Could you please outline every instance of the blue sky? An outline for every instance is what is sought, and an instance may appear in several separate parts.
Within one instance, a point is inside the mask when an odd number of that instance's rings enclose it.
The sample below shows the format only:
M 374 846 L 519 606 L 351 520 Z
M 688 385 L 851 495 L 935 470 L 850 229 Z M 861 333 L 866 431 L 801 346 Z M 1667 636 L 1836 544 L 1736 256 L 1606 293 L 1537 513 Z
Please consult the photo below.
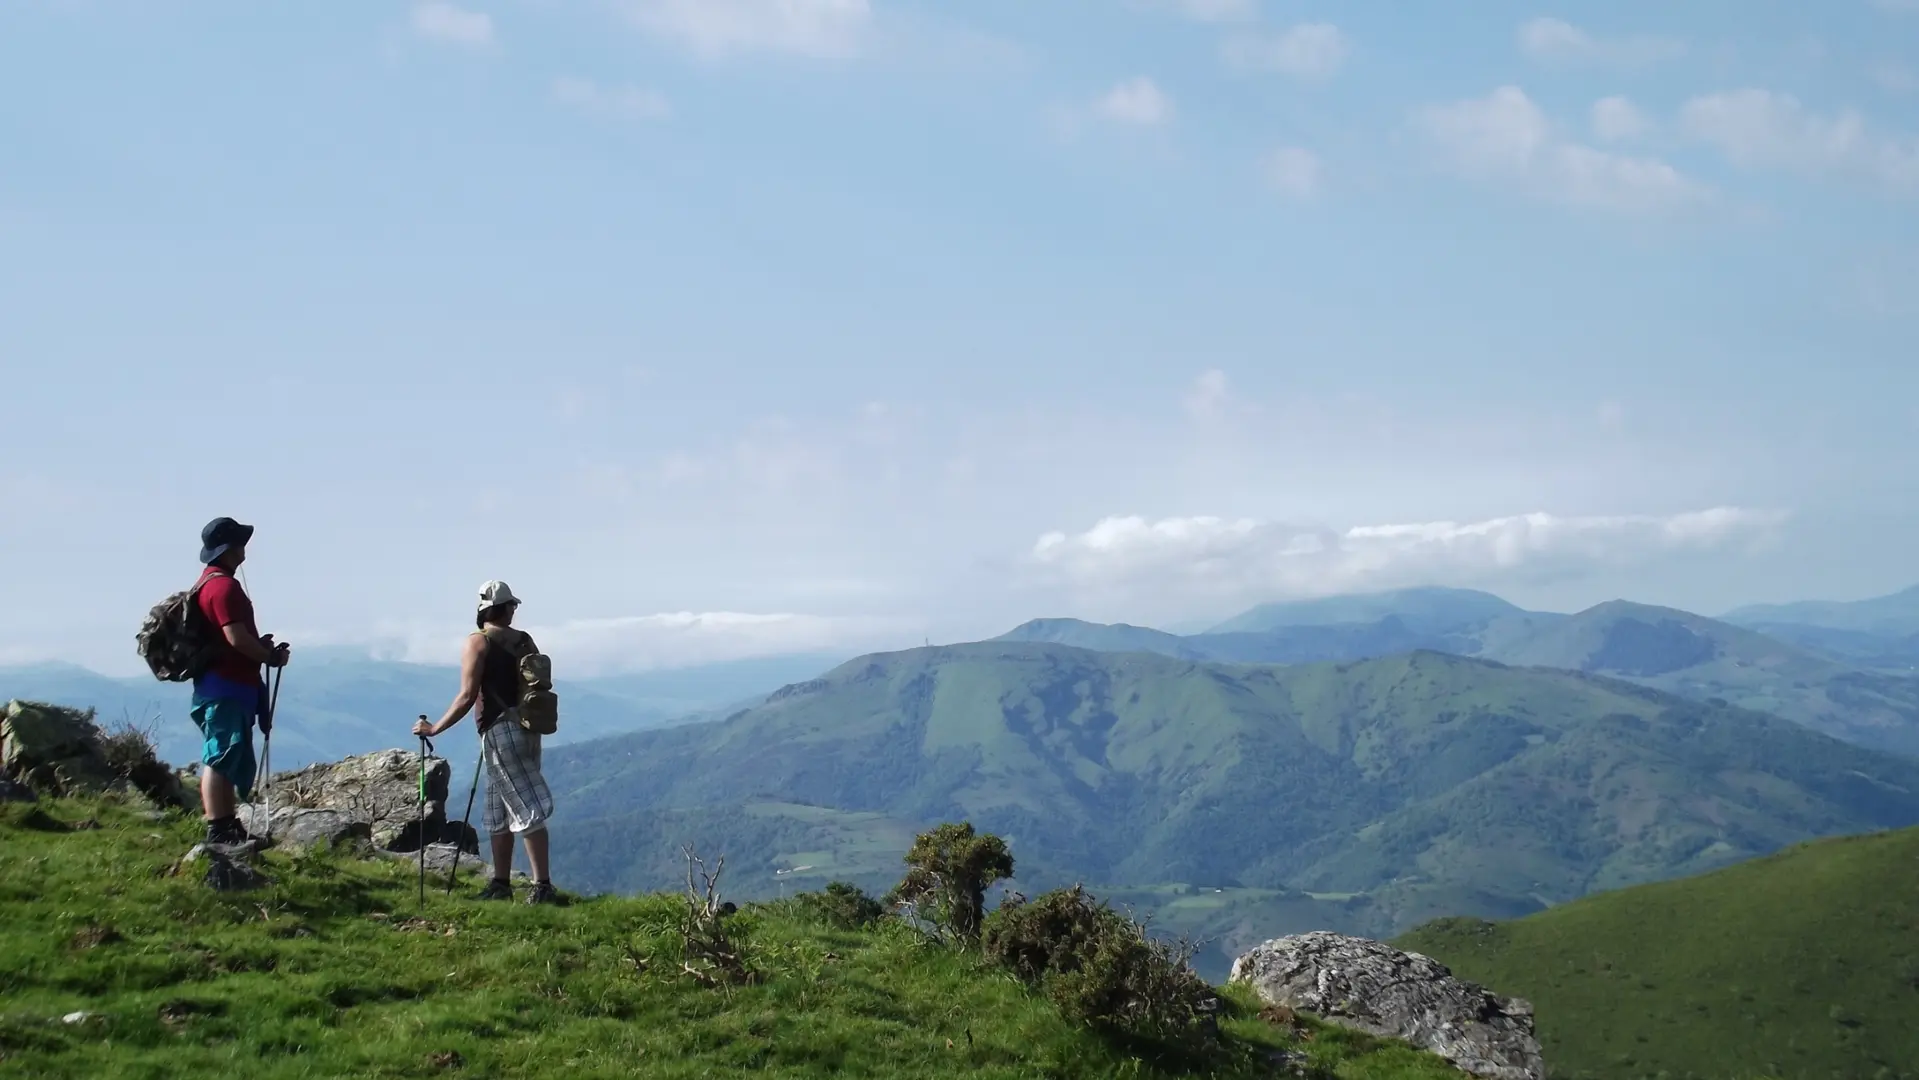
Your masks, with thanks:
M 1521 602 L 1568 610 L 1617 595 L 1714 612 L 1746 601 L 1881 594 L 1919 580 L 1919 361 L 1919 3 L 1426 4 L 1187 0 L 913 3 L 906 0 L 488 0 L 292 5 L 26 0 L 0 8 L 0 497 L 8 605 L 0 661 L 58 657 L 126 671 L 139 615 L 191 576 L 199 525 L 227 513 L 261 527 L 249 571 L 268 629 L 301 642 L 366 642 L 421 659 L 449 659 L 481 580 L 506 577 L 558 658 L 584 669 L 640 667 L 799 648 L 880 646 L 981 636 L 1041 614 L 1181 624 L 1278 597 L 1430 582 L 1491 587 Z

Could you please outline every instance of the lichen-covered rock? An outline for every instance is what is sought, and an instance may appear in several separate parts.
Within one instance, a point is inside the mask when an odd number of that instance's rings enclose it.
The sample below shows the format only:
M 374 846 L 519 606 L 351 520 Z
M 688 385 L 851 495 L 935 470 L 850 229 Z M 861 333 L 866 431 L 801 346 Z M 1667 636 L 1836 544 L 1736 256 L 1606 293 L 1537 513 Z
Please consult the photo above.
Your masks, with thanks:
M 420 755 L 396 748 L 274 775 L 270 784 L 277 822 L 280 807 L 337 811 L 349 820 L 364 823 L 375 847 L 386 850 L 417 850 L 422 838 L 419 793 Z M 444 758 L 428 757 L 424 838 L 429 842 L 440 840 L 447 827 L 446 808 L 451 767 Z
M 250 835 L 270 838 L 277 848 L 296 851 L 314 848 L 327 848 L 356 841 L 371 841 L 370 823 L 354 820 L 340 810 L 297 807 L 275 807 L 269 828 L 264 806 L 248 804 L 238 808 L 238 817 Z
M 33 702 L 11 701 L 0 718 L 0 770 L 43 794 L 95 793 L 111 785 L 115 777 L 102 755 L 101 734 L 91 713 Z
M 95 722 L 94 713 L 41 703 L 12 701 L 0 713 L 0 773 L 40 794 L 55 796 L 137 791 L 161 808 L 184 805 L 182 789 L 168 766 L 156 759 L 148 736 L 132 728 L 106 732 Z
M 1250 984 L 1265 1002 L 1317 1015 L 1326 1021 L 1380 1036 L 1400 1039 L 1445 1058 L 1466 1072 L 1492 1080 L 1544 1080 L 1546 1069 L 1533 1028 L 1532 1006 L 1523 1000 L 1500 997 L 1477 985 L 1455 978 L 1447 967 L 1424 955 L 1404 952 L 1379 942 L 1326 932 L 1314 932 L 1266 942 L 1237 959 L 1230 979 Z

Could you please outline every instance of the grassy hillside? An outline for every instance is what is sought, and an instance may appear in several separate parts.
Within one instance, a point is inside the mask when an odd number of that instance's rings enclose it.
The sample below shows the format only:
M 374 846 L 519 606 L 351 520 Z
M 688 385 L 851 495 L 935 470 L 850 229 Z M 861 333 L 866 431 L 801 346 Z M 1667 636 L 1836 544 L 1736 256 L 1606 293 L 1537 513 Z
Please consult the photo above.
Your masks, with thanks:
M 1033 619 L 994 639 L 999 641 L 1056 644 L 1107 652 L 1146 652 L 1192 660 L 1208 659 L 1207 653 L 1180 636 L 1163 631 L 1124 624 L 1101 624 L 1066 618 Z
M 829 848 L 868 861 L 886 847 L 881 824 L 966 819 L 1005 837 L 1021 851 L 1021 885 L 1182 883 L 1206 889 L 1303 890 L 1329 898 L 1325 926 L 1385 933 L 1440 914 L 1514 915 L 1601 889 L 1715 868 L 1812 837 L 1919 823 L 1919 762 L 1858 749 L 1763 714 L 1683 699 L 1600 678 L 1424 653 L 1353 664 L 1276 668 L 1197 664 L 1142 653 L 1098 653 L 1047 645 L 984 643 L 865 657 L 725 721 L 552 750 L 546 767 L 575 830 L 609 837 L 602 845 L 557 856 L 568 878 L 590 886 L 657 886 L 668 836 L 724 842 L 744 881 L 763 882 Z M 825 808 L 814 823 L 744 818 L 746 803 Z
M 1509 923 L 1445 920 L 1407 933 L 1397 944 L 1436 957 L 1464 977 L 1535 1002 L 1539 1035 L 1557 1076 L 1594 1078 L 1775 1076 L 1787 1080 L 1845 1078 L 1905 1080 L 1919 1075 L 1919 832 L 1911 830 L 1815 842 L 1703 876 L 1598 895 Z
M 694 1078 L 720 1076 L 926 1078 L 1268 1077 L 1267 1055 L 1287 1049 L 1345 1080 L 1438 1080 L 1459 1075 L 1431 1056 L 1309 1024 L 1301 1035 L 1265 1023 L 1245 996 L 1228 998 L 1220 1050 L 1208 1056 L 1106 1037 L 1066 1024 L 1053 1004 L 974 956 L 935 947 L 896 922 L 860 932 L 828 929 L 791 906 L 746 910 L 733 923 L 764 980 L 759 985 L 708 989 L 680 973 L 677 925 L 682 902 L 672 897 L 586 900 L 561 909 L 430 898 L 418 911 L 411 866 L 336 856 L 266 859 L 278 883 L 263 891 L 223 896 L 165 869 L 192 840 L 191 821 L 144 821 L 111 804 L 53 803 L 41 808 L 0 804 L 0 1075 L 49 1078 L 231 1076 L 252 1078 L 486 1076 Z

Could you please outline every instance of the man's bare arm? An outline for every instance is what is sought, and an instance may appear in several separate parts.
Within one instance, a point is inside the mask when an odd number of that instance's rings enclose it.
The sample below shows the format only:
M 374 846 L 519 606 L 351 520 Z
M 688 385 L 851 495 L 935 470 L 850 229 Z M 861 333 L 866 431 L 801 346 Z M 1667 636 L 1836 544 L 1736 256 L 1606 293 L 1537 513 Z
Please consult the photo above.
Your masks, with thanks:
M 278 656 L 283 654 L 285 646 L 276 646 L 256 635 L 251 627 L 241 622 L 227 624 L 222 629 L 225 640 L 245 658 L 256 663 L 265 664 L 275 663 Z
M 416 724 L 414 732 L 431 737 L 437 736 L 454 725 L 470 711 L 481 696 L 481 678 L 486 640 L 481 635 L 473 634 L 468 637 L 463 650 L 461 688 L 441 720 L 437 725 Z

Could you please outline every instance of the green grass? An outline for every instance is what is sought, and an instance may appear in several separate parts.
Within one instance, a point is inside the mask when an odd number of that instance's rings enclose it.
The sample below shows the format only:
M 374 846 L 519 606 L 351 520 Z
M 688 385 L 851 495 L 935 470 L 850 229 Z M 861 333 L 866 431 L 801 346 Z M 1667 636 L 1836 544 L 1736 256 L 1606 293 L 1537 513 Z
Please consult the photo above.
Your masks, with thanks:
M 1038 1077 L 1270 1076 L 1263 1055 L 1286 1048 L 1305 1051 L 1331 1075 L 1354 1080 L 1424 1080 L 1457 1076 L 1443 1062 L 1405 1047 L 1313 1025 L 1298 1034 L 1266 1024 L 1242 992 L 1229 995 L 1222 1050 L 1202 1063 L 1161 1047 L 1117 1043 L 1065 1024 L 1049 1003 L 975 957 L 938 948 L 896 922 L 863 932 L 835 932 L 808 922 L 791 904 L 745 908 L 738 925 L 766 981 L 744 989 L 709 989 L 678 973 L 676 897 L 594 898 L 560 908 L 479 903 L 430 893 L 424 911 L 416 910 L 415 876 L 407 864 L 339 856 L 265 858 L 276 884 L 251 894 L 215 895 L 190 874 L 165 873 L 196 836 L 191 819 L 148 822 L 112 802 L 0 806 L 0 1075 L 28 1077 L 415 1077 L 419 1076 L 718 1077 L 753 1073 L 778 1077 Z
M 1919 1078 L 1919 828 L 1818 842 L 1702 876 L 1599 895 L 1508 923 L 1453 919 L 1424 926 L 1400 938 L 1397 945 L 1435 957 L 1464 977 L 1534 1002 L 1541 1041 L 1558 1076 L 1603 1078 L 1776 1076 L 1788 1080 Z

